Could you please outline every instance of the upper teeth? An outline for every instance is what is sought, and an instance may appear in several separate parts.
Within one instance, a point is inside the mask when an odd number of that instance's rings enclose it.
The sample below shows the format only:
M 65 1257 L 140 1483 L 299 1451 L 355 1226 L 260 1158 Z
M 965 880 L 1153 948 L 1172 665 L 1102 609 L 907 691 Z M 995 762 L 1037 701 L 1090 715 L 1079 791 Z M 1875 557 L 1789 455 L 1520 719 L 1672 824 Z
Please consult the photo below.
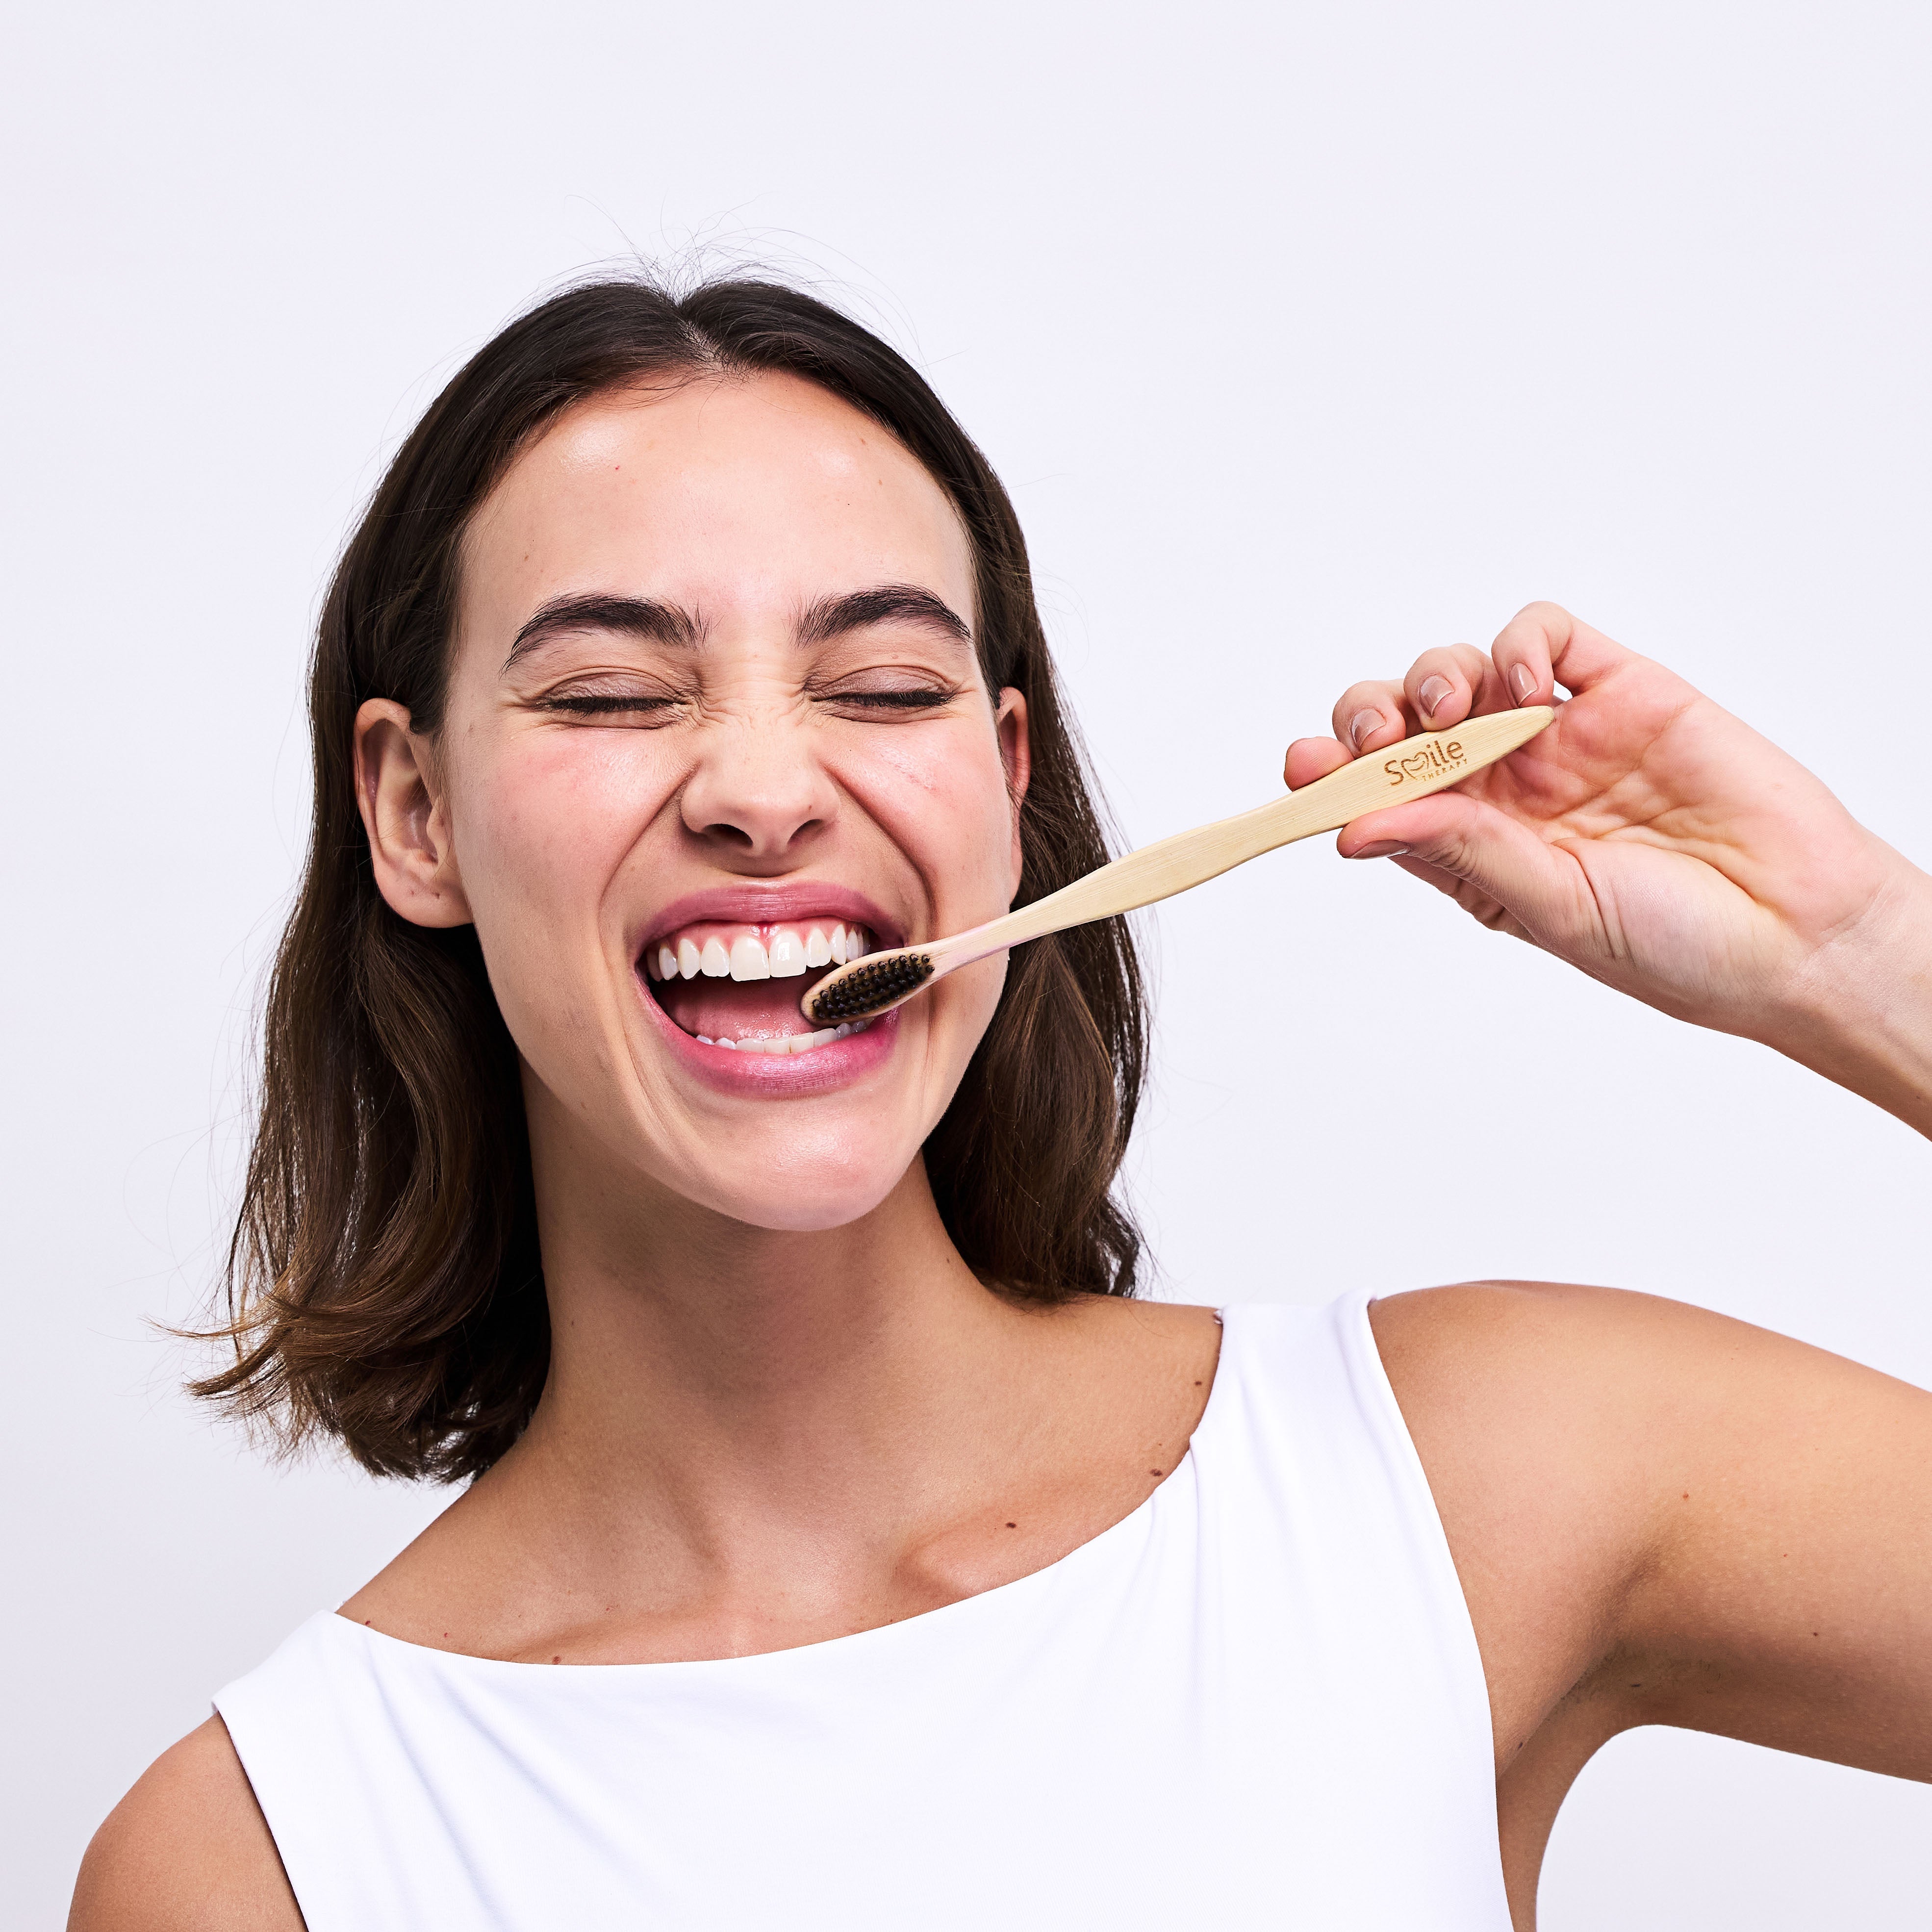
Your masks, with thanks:
M 869 936 L 862 927 L 834 923 L 762 928 L 747 927 L 730 931 L 710 930 L 700 942 L 695 929 L 665 938 L 646 952 L 645 964 L 650 978 L 662 980 L 703 976 L 742 981 L 801 976 L 810 969 L 863 957 L 870 950 Z

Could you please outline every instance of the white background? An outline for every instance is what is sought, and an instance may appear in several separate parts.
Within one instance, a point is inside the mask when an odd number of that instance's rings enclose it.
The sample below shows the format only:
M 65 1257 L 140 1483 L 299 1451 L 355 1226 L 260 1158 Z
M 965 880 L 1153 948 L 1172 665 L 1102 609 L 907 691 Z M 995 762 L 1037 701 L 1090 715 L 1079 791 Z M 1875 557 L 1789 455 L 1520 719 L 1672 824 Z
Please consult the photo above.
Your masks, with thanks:
M 245 1112 L 251 1009 L 304 838 L 307 759 L 298 688 L 319 583 L 385 455 L 455 364 L 536 291 L 598 260 L 706 247 L 788 267 L 882 327 L 928 370 L 1011 484 L 1033 542 L 1051 628 L 1125 837 L 1135 843 L 1274 796 L 1287 739 L 1321 728 L 1339 688 L 1551 596 L 1678 668 L 1803 758 L 1918 862 L 1932 861 L 1925 777 L 1929 411 L 1928 16 L 1918 6 L 1215 7 L 660 5 L 214 7 L 74 6 L 14 17 L 3 154 L 6 898 L 4 1736 L 4 1923 L 55 1924 L 87 1834 L 139 1770 L 302 1616 L 348 1593 L 442 1500 L 319 1464 L 279 1471 L 178 1393 L 190 1359 L 148 1324 L 189 1317 L 210 1285 Z M 1475 926 L 1388 866 L 1346 866 L 1311 845 L 1210 886 L 1150 921 L 1162 983 L 1158 1088 L 1133 1172 L 1174 1294 L 1298 1300 L 1484 1274 L 1604 1280 L 1686 1297 L 1932 1383 L 1925 1146 L 1895 1123 L 1756 1048 L 1678 1028 Z M 1932 1790 L 1684 1733 L 1621 1739 L 1586 1773 L 1556 1828 L 1543 1897 L 1552 1932 L 1924 1925 L 1932 1880 Z

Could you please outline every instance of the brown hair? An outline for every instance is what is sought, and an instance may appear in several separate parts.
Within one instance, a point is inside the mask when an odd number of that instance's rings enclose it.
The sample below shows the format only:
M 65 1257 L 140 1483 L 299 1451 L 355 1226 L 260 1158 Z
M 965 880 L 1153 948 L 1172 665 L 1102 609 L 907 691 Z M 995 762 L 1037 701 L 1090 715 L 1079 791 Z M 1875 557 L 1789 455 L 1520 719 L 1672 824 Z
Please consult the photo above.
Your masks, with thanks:
M 988 687 L 1016 686 L 1027 700 L 1034 764 L 1022 822 L 1022 904 L 1056 890 L 1108 857 L 1074 728 L 1061 706 L 1016 512 L 986 459 L 914 368 L 859 324 L 802 292 L 755 280 L 711 282 L 679 298 L 639 278 L 598 280 L 551 297 L 501 332 L 442 391 L 394 459 L 340 560 L 321 614 L 310 681 L 314 805 L 305 873 L 274 964 L 266 1002 L 261 1112 L 225 1276 L 233 1363 L 194 1390 L 278 1424 L 288 1441 L 325 1432 L 374 1472 L 454 1480 L 484 1470 L 518 1437 L 542 1390 L 550 1346 L 517 1053 L 488 986 L 475 931 L 421 928 L 393 914 L 378 892 L 355 794 L 352 728 L 364 700 L 394 700 L 426 734 L 440 724 L 464 529 L 520 450 L 568 406 L 621 385 L 735 372 L 781 370 L 815 382 L 890 430 L 951 496 L 968 530 L 976 566 L 977 647 Z M 1006 1292 L 1042 1300 L 1133 1291 L 1141 1238 L 1112 1190 L 1140 1096 L 1147 1047 L 1142 981 L 1127 931 L 1114 920 L 1036 942 L 1015 955 L 1000 1006 L 926 1153 L 944 1225 L 968 1264 Z

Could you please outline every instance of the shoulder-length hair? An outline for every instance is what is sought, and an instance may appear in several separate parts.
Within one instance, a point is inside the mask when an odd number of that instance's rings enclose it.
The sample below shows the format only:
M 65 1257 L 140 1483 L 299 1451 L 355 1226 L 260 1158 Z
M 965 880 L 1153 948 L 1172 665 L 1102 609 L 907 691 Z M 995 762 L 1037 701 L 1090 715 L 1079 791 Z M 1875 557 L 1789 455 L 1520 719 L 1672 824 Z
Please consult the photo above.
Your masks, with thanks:
M 354 788 L 352 730 L 361 704 L 380 697 L 406 706 L 416 731 L 434 734 L 443 715 L 463 536 L 472 515 L 528 442 L 573 404 L 630 384 L 775 370 L 814 382 L 890 430 L 949 494 L 968 533 L 976 568 L 977 651 L 988 688 L 1017 687 L 1028 706 L 1033 772 L 1021 816 L 1023 904 L 1070 882 L 1108 858 L 1076 730 L 1061 705 L 1015 509 L 988 462 L 920 374 L 854 320 L 798 291 L 755 280 L 713 281 L 680 298 L 641 279 L 599 280 L 554 296 L 510 325 L 472 358 L 433 403 L 393 460 L 340 560 L 321 614 L 309 682 L 314 800 L 307 863 L 266 997 L 260 1114 L 224 1279 L 232 1363 L 194 1390 L 275 1425 L 286 1441 L 332 1436 L 373 1472 L 455 1480 L 488 1468 L 527 1424 L 547 1377 L 550 1338 L 516 1051 L 489 987 L 474 928 L 429 930 L 399 918 L 378 892 Z M 1015 955 L 996 1013 L 925 1154 L 944 1222 L 967 1263 L 1000 1291 L 1043 1300 L 1133 1292 L 1142 1240 L 1112 1190 L 1143 1084 L 1148 1042 L 1142 980 L 1130 935 L 1117 920 L 1034 942 Z

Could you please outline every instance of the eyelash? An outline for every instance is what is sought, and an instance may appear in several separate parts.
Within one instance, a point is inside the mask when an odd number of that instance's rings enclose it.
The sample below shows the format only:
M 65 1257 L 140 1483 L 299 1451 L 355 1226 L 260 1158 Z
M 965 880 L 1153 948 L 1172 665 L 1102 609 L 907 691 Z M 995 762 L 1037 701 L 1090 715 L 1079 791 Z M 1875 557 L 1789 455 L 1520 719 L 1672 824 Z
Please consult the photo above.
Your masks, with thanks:
M 661 712 L 676 706 L 680 700 L 672 697 L 617 693 L 554 695 L 540 700 L 538 708 L 548 712 L 590 717 Z M 957 694 L 953 689 L 929 688 L 830 693 L 816 698 L 817 703 L 884 711 L 916 711 L 937 708 L 950 702 Z
M 957 693 L 950 690 L 932 688 L 831 693 L 819 699 L 819 702 L 880 710 L 915 710 L 936 708 L 949 702 Z
M 628 694 L 584 694 L 553 697 L 541 700 L 541 710 L 583 716 L 593 716 L 658 711 L 674 705 L 678 700 L 667 697 L 644 697 Z

